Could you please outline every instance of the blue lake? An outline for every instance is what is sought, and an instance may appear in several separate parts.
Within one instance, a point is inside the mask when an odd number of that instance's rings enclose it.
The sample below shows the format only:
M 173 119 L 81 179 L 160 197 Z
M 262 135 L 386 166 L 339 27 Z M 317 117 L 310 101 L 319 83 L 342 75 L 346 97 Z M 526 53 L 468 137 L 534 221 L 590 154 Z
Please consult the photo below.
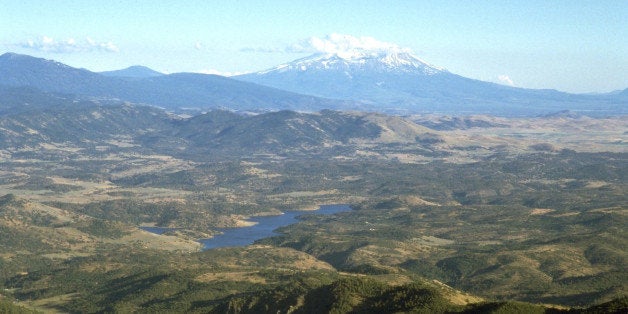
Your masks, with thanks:
M 223 234 L 216 235 L 212 238 L 199 240 L 204 246 L 204 250 L 223 247 L 245 246 L 251 244 L 255 241 L 260 239 L 277 235 L 274 231 L 278 228 L 298 222 L 298 216 L 305 214 L 315 214 L 328 215 L 351 210 L 350 206 L 346 205 L 322 205 L 318 210 L 312 211 L 286 211 L 283 215 L 271 216 L 253 217 L 248 220 L 258 224 L 247 227 L 231 228 L 219 229 Z
M 281 215 L 253 217 L 248 220 L 256 223 L 255 225 L 246 227 L 229 228 L 219 229 L 222 233 L 216 235 L 212 238 L 198 240 L 204 245 L 203 250 L 224 247 L 230 247 L 250 245 L 257 240 L 277 235 L 279 235 L 273 231 L 279 228 L 285 226 L 298 222 L 298 216 L 305 214 L 313 214 L 328 215 L 351 210 L 350 205 L 324 205 L 320 206 L 318 210 L 310 211 L 288 211 Z M 151 233 L 160 234 L 167 232 L 176 230 L 181 228 L 149 227 L 139 227 L 142 229 Z

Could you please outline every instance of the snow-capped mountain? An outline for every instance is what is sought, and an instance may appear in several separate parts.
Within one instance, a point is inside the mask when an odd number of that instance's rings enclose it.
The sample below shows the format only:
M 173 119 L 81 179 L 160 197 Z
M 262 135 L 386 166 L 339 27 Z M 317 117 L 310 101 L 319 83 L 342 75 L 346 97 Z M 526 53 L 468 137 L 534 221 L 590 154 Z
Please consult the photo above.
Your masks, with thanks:
M 566 109 L 590 111 L 591 106 L 596 106 L 600 112 L 617 110 L 626 106 L 616 102 L 583 95 L 574 95 L 551 90 L 534 90 L 518 88 L 466 78 L 430 64 L 415 56 L 411 51 L 392 45 L 384 48 L 352 47 L 325 51 L 262 71 L 233 77 L 238 79 L 294 92 L 329 98 L 357 101 L 363 104 L 362 109 L 389 112 L 437 112 L 454 114 L 487 113 L 503 115 L 524 115 L 548 113 Z
M 424 84 L 452 74 L 443 69 L 426 63 L 409 52 L 397 49 L 381 50 L 352 49 L 327 53 L 319 53 L 265 70 L 260 72 L 242 75 L 234 78 L 286 90 L 329 98 L 359 101 L 366 104 L 376 104 L 399 107 L 408 99 L 415 89 L 410 82 L 420 82 Z
M 399 73 L 421 73 L 425 75 L 433 75 L 444 71 L 444 69 L 430 65 L 409 52 L 401 51 L 390 51 L 386 52 L 362 50 L 333 53 L 320 53 L 288 63 L 263 71 L 256 73 L 259 75 L 275 72 L 281 73 L 291 71 L 301 72 L 310 71 L 366 71 L 384 73 L 396 72 Z

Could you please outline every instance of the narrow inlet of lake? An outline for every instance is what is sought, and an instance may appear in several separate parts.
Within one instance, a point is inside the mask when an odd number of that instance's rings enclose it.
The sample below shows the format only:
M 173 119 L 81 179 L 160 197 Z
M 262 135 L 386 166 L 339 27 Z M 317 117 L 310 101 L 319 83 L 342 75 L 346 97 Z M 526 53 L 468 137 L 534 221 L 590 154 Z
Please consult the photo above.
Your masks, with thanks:
M 321 205 L 318 210 L 312 211 L 288 211 L 281 215 L 253 217 L 247 221 L 257 222 L 254 226 L 219 229 L 222 233 L 208 239 L 202 239 L 198 241 L 203 244 L 205 250 L 216 248 L 225 247 L 245 246 L 251 244 L 255 241 L 261 239 L 277 235 L 274 231 L 278 228 L 298 222 L 298 216 L 305 214 L 313 214 L 328 215 L 351 210 L 350 205 Z

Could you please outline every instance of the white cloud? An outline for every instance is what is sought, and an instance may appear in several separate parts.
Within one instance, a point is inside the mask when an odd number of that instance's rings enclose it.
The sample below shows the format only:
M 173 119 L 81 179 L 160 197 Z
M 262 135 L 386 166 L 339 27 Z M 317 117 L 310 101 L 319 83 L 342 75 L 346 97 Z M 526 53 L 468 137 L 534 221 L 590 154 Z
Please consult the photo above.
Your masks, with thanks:
M 514 82 L 513 81 L 509 76 L 505 75 L 499 75 L 498 77 L 498 81 L 502 84 L 510 86 L 515 86 Z
M 240 49 L 241 52 L 264 53 L 320 53 L 344 55 L 352 55 L 357 53 L 364 54 L 379 54 L 393 52 L 412 52 L 407 48 L 402 48 L 395 44 L 386 42 L 379 41 L 371 37 L 357 37 L 343 34 L 333 33 L 323 37 L 311 37 L 283 48 L 271 47 L 247 47 Z
M 287 51 L 285 49 L 269 47 L 245 47 L 240 49 L 240 52 L 244 52 L 263 53 L 283 53 Z
M 350 54 L 358 52 L 363 53 L 367 52 L 376 54 L 390 52 L 412 52 L 407 48 L 402 48 L 395 44 L 386 42 L 379 41 L 371 37 L 356 37 L 349 35 L 333 33 L 322 38 L 316 37 L 312 37 L 299 43 L 294 44 L 286 49 L 287 52 L 304 53 L 311 53 Z
M 98 42 L 87 36 L 84 40 L 77 40 L 73 38 L 69 38 L 64 40 L 56 40 L 53 38 L 47 36 L 43 36 L 37 40 L 30 39 L 24 43 L 20 44 L 21 47 L 33 50 L 55 53 L 92 52 L 96 51 L 105 52 L 119 52 L 119 48 L 111 41 L 105 42 Z
M 50 45 L 54 44 L 54 40 L 52 38 L 45 36 L 43 36 L 42 39 L 42 44 L 45 45 Z
M 203 44 L 200 42 L 196 42 L 194 46 L 196 50 L 202 50 L 203 48 Z

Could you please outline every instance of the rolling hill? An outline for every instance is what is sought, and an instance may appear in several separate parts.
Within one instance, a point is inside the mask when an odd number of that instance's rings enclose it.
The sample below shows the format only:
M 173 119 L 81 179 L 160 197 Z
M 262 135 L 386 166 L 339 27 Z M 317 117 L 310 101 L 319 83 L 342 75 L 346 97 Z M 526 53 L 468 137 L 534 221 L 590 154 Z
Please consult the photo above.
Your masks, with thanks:
M 626 187 L 625 118 L 596 119 L 569 112 L 524 119 L 485 117 L 389 116 L 381 113 L 324 111 L 308 113 L 285 110 L 259 114 L 214 110 L 194 116 L 176 115 L 159 108 L 116 100 L 42 91 L 32 87 L 0 87 L 0 308 L 14 308 L 13 302 L 47 312 L 187 312 L 388 312 L 561 312 L 540 304 L 558 304 L 571 313 L 626 312 Z M 278 229 L 279 235 L 246 247 L 224 248 L 199 252 L 192 240 L 208 237 L 227 227 L 243 226 L 251 216 L 276 214 L 289 209 L 339 203 L 352 205 L 353 211 L 324 216 L 312 212 L 302 215 L 299 223 Z M 142 225 L 177 228 L 165 235 L 149 234 L 138 229 Z
M 87 100 L 74 96 L 40 91 L 30 88 L 17 87 L 13 88 L 0 88 L 0 126 L 4 131 L 0 136 L 0 147 L 12 151 L 20 151 L 27 147 L 57 146 L 106 151 L 140 150 L 170 154 L 183 154 L 187 156 L 224 157 L 247 156 L 257 154 L 276 154 L 284 156 L 334 154 L 353 151 L 365 143 L 378 144 L 396 141 L 416 143 L 417 139 L 438 139 L 437 132 L 420 126 L 410 120 L 373 113 L 344 112 L 325 110 L 315 113 L 303 113 L 287 110 L 254 115 L 246 115 L 227 111 L 215 110 L 188 118 L 168 113 L 158 108 L 111 100 Z

